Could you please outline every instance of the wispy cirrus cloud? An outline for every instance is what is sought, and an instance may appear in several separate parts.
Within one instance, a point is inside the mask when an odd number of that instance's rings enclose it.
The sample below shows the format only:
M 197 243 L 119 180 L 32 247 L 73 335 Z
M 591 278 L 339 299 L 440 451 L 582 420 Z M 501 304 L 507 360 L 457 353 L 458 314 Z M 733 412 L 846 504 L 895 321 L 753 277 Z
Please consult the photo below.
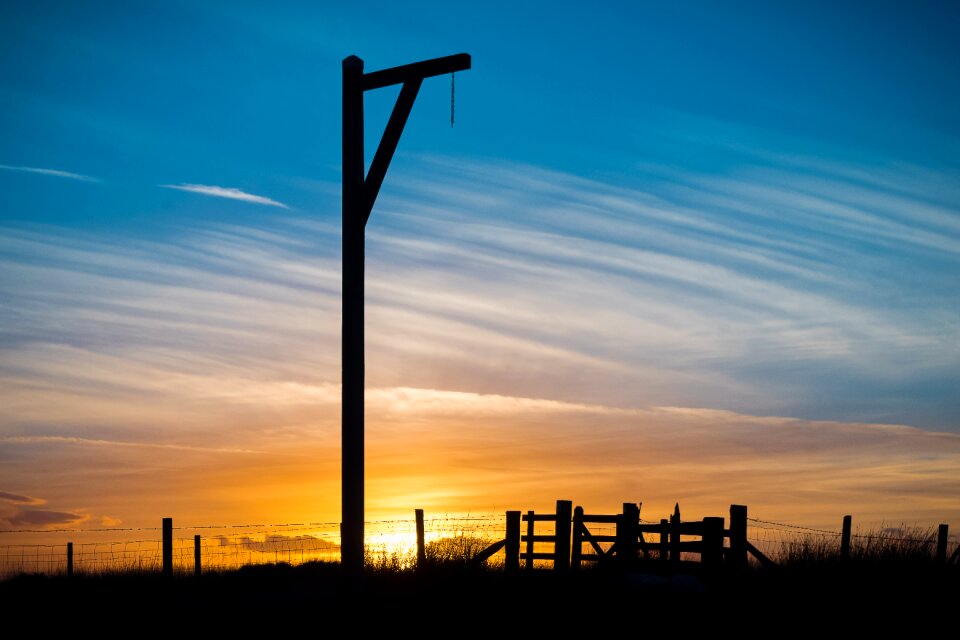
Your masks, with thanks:
M 182 184 L 164 184 L 159 186 L 164 188 L 173 189 L 209 196 L 235 200 L 276 207 L 287 209 L 289 207 L 285 204 L 267 197 L 248 193 L 236 188 L 184 183 Z
M 888 175 L 883 187 L 821 168 L 817 181 L 790 165 L 762 166 L 721 177 L 677 171 L 639 189 L 524 165 L 406 157 L 368 227 L 367 297 L 369 381 L 372 385 L 453 388 L 623 406 L 660 404 L 722 408 L 751 413 L 908 424 L 955 429 L 956 405 L 941 389 L 958 366 L 955 269 L 960 268 L 959 203 L 950 193 L 918 193 L 913 182 L 938 180 L 910 168 Z M 63 389 L 128 387 L 136 380 L 167 379 L 168 391 L 243 377 L 338 380 L 339 270 L 336 214 L 273 220 L 269 228 L 223 225 L 200 228 L 176 241 L 116 243 L 11 228 L 0 243 L 0 292 L 11 304 L 0 316 L 7 329 L 5 361 L 36 380 L 63 380 Z M 167 357 L 192 368 L 192 377 L 169 376 Z M 149 373 L 138 378 L 118 373 L 135 362 Z
M 262 452 L 247 449 L 220 447 L 202 447 L 178 444 L 149 442 L 133 442 L 85 438 L 69 436 L 14 436 L 6 437 L 0 436 L 0 443 L 9 445 L 56 444 L 60 444 L 115 447 L 130 447 L 164 449 L 180 451 L 194 451 L 210 453 L 235 453 L 250 454 Z M 14 503 L 16 497 L 30 499 L 24 496 L 17 496 L 0 491 L 0 500 L 5 499 Z M 6 498 L 5 495 L 11 495 L 13 498 Z M 32 504 L 30 501 L 25 504 Z
M 654 184 L 624 186 L 530 166 L 405 156 L 367 228 L 367 367 L 371 482 L 379 482 L 380 510 L 448 484 L 447 502 L 417 502 L 441 511 L 510 497 L 517 504 L 544 487 L 594 499 L 631 493 L 640 468 L 645 499 L 703 501 L 704 486 L 715 487 L 714 506 L 734 494 L 768 510 L 800 486 L 809 512 L 831 500 L 838 510 L 876 498 L 874 516 L 944 517 L 957 487 L 959 438 L 877 422 L 955 431 L 957 410 L 949 385 L 960 365 L 955 305 L 960 254 L 957 196 L 913 187 L 943 178 L 906 168 L 878 184 L 822 168 L 815 179 L 787 164 L 746 168 L 728 175 L 660 174 Z M 170 469 L 192 468 L 180 481 L 185 493 L 215 477 L 245 497 L 271 493 L 256 483 L 268 475 L 285 487 L 317 487 L 307 501 L 335 511 L 339 400 L 340 277 L 338 207 L 333 199 L 317 213 L 270 220 L 270 226 L 206 225 L 163 239 L 122 241 L 63 230 L 9 227 L 0 240 L 0 431 L 0 461 L 13 479 L 42 468 L 107 494 L 115 478 L 94 472 L 106 459 L 150 495 Z M 902 486 L 902 477 L 914 478 L 909 490 L 930 498 L 915 508 L 884 514 L 881 497 Z M 96 505 L 79 495 L 68 503 L 129 518 L 121 499 Z M 468 482 L 453 488 L 454 466 L 472 469 Z M 328 473 L 312 485 L 318 466 Z
M 100 182 L 100 179 L 90 176 L 67 171 L 47 168 L 43 168 L 23 166 L 16 166 L 0 164 L 0 169 L 10 171 L 16 171 L 58 177 L 87 182 Z

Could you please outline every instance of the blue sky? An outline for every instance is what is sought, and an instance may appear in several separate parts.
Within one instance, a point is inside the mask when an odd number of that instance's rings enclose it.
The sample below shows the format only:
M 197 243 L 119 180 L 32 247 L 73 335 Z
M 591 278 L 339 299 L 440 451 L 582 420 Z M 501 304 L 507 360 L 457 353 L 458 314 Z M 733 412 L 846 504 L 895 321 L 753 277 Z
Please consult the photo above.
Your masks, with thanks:
M 960 138 L 959 7 L 949 2 L 391 3 L 4 2 L 0 8 L 0 369 L 8 396 L 1 422 L 11 469 L 25 469 L 65 442 L 170 442 L 203 448 L 232 413 L 206 407 L 180 431 L 164 406 L 193 403 L 191 390 L 232 379 L 237 387 L 218 399 L 249 394 L 251 381 L 286 389 L 258 409 L 260 433 L 288 389 L 324 389 L 339 382 L 340 60 L 351 53 L 362 57 L 368 71 L 458 52 L 473 54 L 473 69 L 456 76 L 456 127 L 450 128 L 450 79 L 425 81 L 368 227 L 368 387 L 425 389 L 630 410 L 669 407 L 842 424 L 892 424 L 960 434 Z M 366 94 L 368 162 L 397 91 L 386 89 Z M 19 495 L 55 495 L 52 487 L 35 488 L 21 471 L 10 471 L 5 485 Z M 918 460 L 956 444 L 912 448 Z M 44 447 L 13 446 L 35 436 Z M 144 413 L 168 426 L 162 436 Z

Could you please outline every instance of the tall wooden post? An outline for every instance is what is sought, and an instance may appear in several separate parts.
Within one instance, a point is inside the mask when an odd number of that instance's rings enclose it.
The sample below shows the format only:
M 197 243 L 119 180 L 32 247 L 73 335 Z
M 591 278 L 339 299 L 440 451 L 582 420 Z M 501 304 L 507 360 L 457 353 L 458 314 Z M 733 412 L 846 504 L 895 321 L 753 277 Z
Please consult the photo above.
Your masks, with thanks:
M 169 577 L 173 575 L 173 556 L 172 549 L 173 545 L 172 518 L 162 518 L 162 575 Z
M 583 537 L 582 530 L 584 526 L 583 521 L 584 511 L 582 506 L 577 506 L 574 510 L 572 531 L 571 554 L 571 568 L 574 570 L 580 570 L 582 561 L 582 547 Z
M 200 576 L 202 572 L 201 547 L 201 536 L 198 534 L 194 536 L 194 552 L 195 570 L 194 572 L 195 576 Z
M 714 569 L 722 564 L 723 558 L 724 520 L 722 517 L 705 517 L 702 522 L 702 544 L 701 561 L 705 567 Z
M 571 541 L 572 502 L 568 500 L 557 500 L 556 507 L 556 517 L 554 563 L 555 570 L 560 571 L 564 571 L 568 570 L 570 565 Z
M 631 568 L 637 560 L 639 509 L 636 503 L 623 503 L 622 513 L 618 516 L 616 533 L 617 541 L 617 555 L 620 565 L 625 569 Z
M 741 567 L 746 567 L 748 563 L 747 538 L 747 524 L 748 508 L 744 505 L 730 505 L 730 516 L 729 535 L 730 543 L 728 561 L 732 566 Z
M 519 570 L 520 550 L 520 539 L 521 511 L 506 511 L 506 518 L 505 547 L 505 571 L 513 573 Z
M 424 520 L 424 514 L 423 509 L 415 509 L 416 536 L 417 550 L 417 568 L 422 570 L 426 566 L 425 543 Z
M 533 570 L 534 566 L 533 556 L 535 547 L 534 537 L 535 531 L 535 512 L 530 509 L 527 513 L 527 524 L 526 547 L 526 557 L 525 570 Z
M 353 55 L 342 61 L 342 363 L 342 490 L 341 561 L 343 570 L 354 577 L 362 574 L 364 557 L 364 271 L 365 257 L 364 234 L 365 226 L 423 79 L 470 68 L 471 60 L 468 54 L 459 54 L 365 74 L 363 60 Z M 401 90 L 369 169 L 365 177 L 363 95 L 365 91 L 389 86 L 401 83 Z
M 666 519 L 660 519 L 660 526 L 659 549 L 659 560 L 665 563 L 668 559 L 669 555 L 669 521 Z
M 940 524 L 938 528 L 938 538 L 936 552 L 936 560 L 941 563 L 946 562 L 948 535 L 949 527 L 948 529 L 948 524 Z
M 852 515 L 845 515 L 843 519 L 840 552 L 840 559 L 845 561 L 849 559 L 850 555 L 851 528 L 852 524 Z
M 68 541 L 67 546 L 67 563 L 66 568 L 67 576 L 70 577 L 73 575 L 73 543 Z
M 681 516 L 678 502 L 675 506 L 675 510 L 670 519 L 670 561 L 675 564 L 679 563 L 681 554 L 680 549 L 680 543 L 681 539 L 680 532 Z
M 362 79 L 364 62 L 353 55 L 343 60 L 342 185 L 342 443 L 341 491 L 342 495 L 341 567 L 348 573 L 358 575 L 362 572 L 364 557 L 364 277 L 365 260 L 364 221 L 359 212 L 362 207 L 364 174 L 364 136 Z

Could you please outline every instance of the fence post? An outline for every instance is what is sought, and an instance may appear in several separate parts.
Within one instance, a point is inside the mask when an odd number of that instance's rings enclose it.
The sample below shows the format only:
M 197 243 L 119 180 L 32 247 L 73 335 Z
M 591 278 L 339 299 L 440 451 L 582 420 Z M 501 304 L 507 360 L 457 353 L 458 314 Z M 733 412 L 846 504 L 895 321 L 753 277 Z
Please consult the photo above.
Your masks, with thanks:
M 200 576 L 202 572 L 201 557 L 201 536 L 198 534 L 194 536 L 194 550 L 195 576 Z
M 679 504 L 676 503 L 674 512 L 670 520 L 670 559 L 672 563 L 679 563 L 680 559 L 680 528 L 681 518 Z
M 936 553 L 936 560 L 941 563 L 945 563 L 946 559 L 948 538 L 948 524 L 940 524 L 938 530 L 938 537 Z
M 67 559 L 66 572 L 68 577 L 71 577 L 73 574 L 73 543 L 68 541 L 67 546 Z
M 661 519 L 660 522 L 659 558 L 661 561 L 666 562 L 668 558 L 669 538 L 669 521 L 666 519 Z
M 747 566 L 748 559 L 747 542 L 747 518 L 748 508 L 744 505 L 730 505 L 730 514 L 729 535 L 730 541 L 728 561 L 732 566 L 743 567 Z
M 423 569 L 426 565 L 425 545 L 424 524 L 424 513 L 423 509 L 415 509 L 416 529 L 417 559 L 417 569 Z
M 571 540 L 572 501 L 567 500 L 557 500 L 556 507 L 555 545 L 554 556 L 554 569 L 558 571 L 565 571 L 569 569 L 570 564 Z
M 526 563 L 525 567 L 528 571 L 533 569 L 533 564 L 534 542 L 533 538 L 534 534 L 534 511 L 530 510 L 527 513 L 528 519 L 527 526 Z
M 162 518 L 162 575 L 170 577 L 173 573 L 173 559 L 172 548 L 173 544 L 172 525 L 172 518 Z
M 521 515 L 520 511 L 506 511 L 505 559 L 505 570 L 512 573 L 519 569 L 520 544 L 520 531 Z
M 643 556 L 648 561 L 650 557 L 650 548 L 646 541 L 643 533 L 640 529 L 641 518 L 640 517 L 640 513 L 642 509 L 642 501 L 637 503 L 637 535 L 639 546 L 639 551 L 642 552 Z
M 705 517 L 702 522 L 703 529 L 702 536 L 702 544 L 701 561 L 705 567 L 716 568 L 722 564 L 723 552 L 724 526 L 724 519 L 721 517 Z
M 617 557 L 622 568 L 629 569 L 635 564 L 637 557 L 639 513 L 639 507 L 634 503 L 623 503 L 623 509 L 617 520 L 617 528 L 616 533 Z
M 571 564 L 572 570 L 578 570 L 581 568 L 582 546 L 582 540 L 583 536 L 581 531 L 583 518 L 583 508 L 578 506 L 574 509 L 572 539 Z
M 844 515 L 843 520 L 840 553 L 840 559 L 844 561 L 849 559 L 850 555 L 851 528 L 852 522 L 852 515 Z

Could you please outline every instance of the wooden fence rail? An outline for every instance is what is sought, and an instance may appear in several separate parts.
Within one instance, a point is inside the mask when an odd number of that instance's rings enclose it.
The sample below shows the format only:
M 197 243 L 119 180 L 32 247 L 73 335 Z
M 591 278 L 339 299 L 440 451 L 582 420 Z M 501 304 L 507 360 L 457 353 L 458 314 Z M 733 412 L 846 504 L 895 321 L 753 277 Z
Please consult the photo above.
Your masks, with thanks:
M 525 561 L 525 567 L 528 571 L 533 569 L 535 560 L 548 560 L 553 562 L 554 569 L 560 571 L 566 570 L 570 567 L 571 547 L 572 503 L 568 500 L 557 500 L 555 514 L 536 514 L 530 510 L 521 517 L 527 524 L 527 533 L 521 537 L 521 542 L 526 542 L 526 550 L 519 554 L 519 559 Z M 535 530 L 535 522 L 554 522 L 554 533 L 537 535 Z M 553 550 L 549 552 L 535 552 L 535 544 L 539 543 L 553 543 Z
M 731 529 L 724 529 L 724 518 L 705 517 L 702 521 L 685 522 L 681 521 L 678 504 L 670 520 L 664 519 L 657 523 L 642 523 L 639 518 L 640 504 L 624 503 L 622 513 L 614 515 L 586 514 L 581 507 L 575 508 L 573 522 L 572 569 L 578 569 L 586 562 L 605 562 L 616 560 L 621 567 L 631 568 L 641 556 L 645 560 L 656 558 L 666 562 L 680 562 L 682 554 L 700 554 L 702 562 L 709 566 L 718 566 L 726 560 L 730 565 L 746 565 L 748 548 L 746 544 L 746 506 L 731 505 Z M 597 534 L 590 530 L 590 524 L 616 524 L 616 535 Z M 684 536 L 701 538 L 694 541 L 681 539 Z M 724 539 L 730 539 L 730 547 L 724 547 Z M 589 545 L 588 551 L 584 552 L 583 545 Z M 649 542 L 645 534 L 650 536 Z

